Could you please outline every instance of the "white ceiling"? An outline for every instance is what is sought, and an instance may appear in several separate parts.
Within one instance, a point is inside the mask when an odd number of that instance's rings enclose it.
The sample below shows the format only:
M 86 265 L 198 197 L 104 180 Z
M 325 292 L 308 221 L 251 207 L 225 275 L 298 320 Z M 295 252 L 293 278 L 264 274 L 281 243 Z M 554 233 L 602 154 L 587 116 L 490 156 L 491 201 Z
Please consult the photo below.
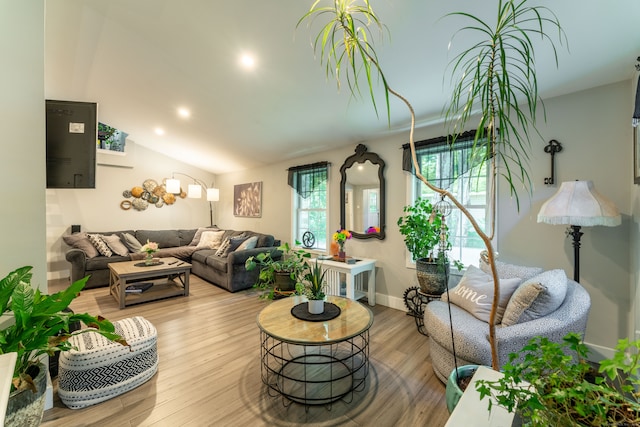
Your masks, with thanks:
M 408 114 L 401 104 L 393 102 L 390 128 L 383 111 L 378 119 L 368 99 L 350 99 L 347 90 L 337 91 L 335 83 L 326 79 L 323 68 L 314 56 L 310 40 L 316 33 L 305 26 L 296 29 L 296 23 L 313 2 L 309 0 L 46 0 L 46 33 L 45 92 L 48 99 L 99 102 L 99 120 L 129 133 L 132 140 L 139 144 L 216 174 L 241 170 L 361 142 L 408 128 Z M 452 58 L 447 46 L 460 22 L 458 18 L 443 16 L 453 11 L 467 11 L 488 18 L 495 15 L 497 0 L 370 0 L 374 8 L 391 33 L 377 49 L 390 85 L 414 103 L 420 125 L 438 122 L 447 99 L 447 62 Z M 550 51 L 537 52 L 539 89 L 544 98 L 633 78 L 636 59 L 640 54 L 640 0 L 566 0 L 547 2 L 558 17 L 569 40 L 569 50 L 561 49 L 557 69 Z M 242 70 L 237 61 L 243 52 L 255 54 L 258 66 L 252 71 Z M 188 120 L 178 118 L 176 110 L 184 105 L 193 113 Z M 452 50 L 466 47 L 464 38 L 456 36 Z M 160 126 L 167 132 L 160 138 L 153 131 Z

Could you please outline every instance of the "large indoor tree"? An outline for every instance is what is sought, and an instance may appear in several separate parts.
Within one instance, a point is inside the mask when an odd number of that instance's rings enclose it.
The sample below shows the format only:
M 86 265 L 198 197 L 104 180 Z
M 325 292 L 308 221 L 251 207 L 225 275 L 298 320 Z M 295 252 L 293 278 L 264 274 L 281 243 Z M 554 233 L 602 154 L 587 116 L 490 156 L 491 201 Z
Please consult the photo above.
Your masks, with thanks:
M 496 181 L 499 175 L 503 177 L 519 206 L 517 188 L 524 188 L 530 195 L 531 185 L 527 170 L 532 135 L 540 135 L 536 127 L 539 99 L 535 63 L 534 46 L 541 40 L 552 50 L 557 64 L 556 43 L 562 44 L 566 38 L 555 14 L 547 7 L 527 5 L 527 0 L 497 0 L 495 22 L 488 22 L 468 12 L 457 12 L 446 15 L 462 17 L 470 23 L 455 32 L 454 36 L 461 32 L 473 32 L 479 41 L 459 53 L 450 63 L 453 86 L 451 99 L 443 113 L 445 125 L 451 136 L 449 143 L 455 144 L 456 136 L 464 132 L 473 118 L 477 128 L 474 140 L 474 158 L 489 164 L 491 177 L 490 204 L 491 219 L 488 231 L 483 230 L 470 212 L 446 189 L 437 187 L 422 175 L 417 159 L 414 140 L 415 112 L 410 101 L 392 88 L 379 61 L 373 41 L 378 32 L 384 33 L 386 28 L 373 9 L 370 0 L 316 0 L 298 23 L 320 24 L 320 29 L 313 43 L 315 52 L 320 58 L 328 77 L 334 77 L 340 87 L 345 81 L 352 95 L 359 96 L 365 87 L 377 114 L 376 81 L 382 85 L 388 120 L 390 121 L 390 96 L 395 97 L 402 101 L 409 111 L 411 121 L 409 140 L 416 177 L 432 190 L 449 199 L 466 217 L 486 247 L 494 284 L 494 293 L 489 325 L 493 369 L 498 369 L 497 345 L 495 337 L 495 322 L 500 292 L 500 282 L 497 272 L 492 241 L 494 235 L 496 212 Z

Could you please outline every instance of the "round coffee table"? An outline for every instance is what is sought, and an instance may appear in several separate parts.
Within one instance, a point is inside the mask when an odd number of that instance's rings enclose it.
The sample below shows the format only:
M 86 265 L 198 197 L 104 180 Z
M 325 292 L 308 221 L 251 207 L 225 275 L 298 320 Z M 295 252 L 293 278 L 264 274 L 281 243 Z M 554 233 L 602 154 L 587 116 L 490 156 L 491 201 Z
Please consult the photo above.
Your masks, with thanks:
M 352 396 L 353 391 L 363 389 L 369 370 L 369 330 L 373 322 L 373 315 L 369 308 L 354 300 L 335 296 L 328 296 L 326 301 L 334 304 L 340 308 L 340 314 L 334 319 L 316 322 L 297 319 L 291 313 L 292 307 L 302 303 L 306 304 L 306 299 L 299 297 L 291 297 L 272 302 L 257 315 L 257 323 L 260 329 L 261 347 L 261 376 L 270 393 L 274 392 L 290 401 L 306 405 L 327 405 L 338 400 Z

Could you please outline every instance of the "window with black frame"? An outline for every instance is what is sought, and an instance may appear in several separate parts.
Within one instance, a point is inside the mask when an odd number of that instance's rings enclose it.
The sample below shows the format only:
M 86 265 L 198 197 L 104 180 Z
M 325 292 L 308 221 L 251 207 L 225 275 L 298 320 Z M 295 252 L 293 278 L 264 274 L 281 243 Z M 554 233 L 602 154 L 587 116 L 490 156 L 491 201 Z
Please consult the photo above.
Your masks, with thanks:
M 293 230 L 294 240 L 301 242 L 304 247 L 325 250 L 327 249 L 328 170 L 329 162 L 320 162 L 312 164 L 293 167 L 288 169 L 288 183 L 294 190 L 293 215 L 294 221 Z
M 416 142 L 416 154 L 421 173 L 430 183 L 449 192 L 469 210 L 481 228 L 485 231 L 490 212 L 489 163 L 484 160 L 488 158 L 487 139 L 474 141 L 475 131 L 470 131 L 457 137 L 454 144 L 450 144 L 451 137 L 442 137 Z M 476 264 L 480 253 L 484 248 L 484 243 L 479 237 L 466 217 L 455 205 L 452 204 L 452 213 L 445 219 L 449 228 L 452 247 L 449 258 L 460 261 L 465 265 Z M 431 190 L 419 178 L 411 179 L 412 188 L 410 204 L 420 197 L 426 198 L 435 203 L 440 199 L 440 195 Z M 414 171 L 409 144 L 404 144 L 403 149 L 403 169 L 414 174 Z

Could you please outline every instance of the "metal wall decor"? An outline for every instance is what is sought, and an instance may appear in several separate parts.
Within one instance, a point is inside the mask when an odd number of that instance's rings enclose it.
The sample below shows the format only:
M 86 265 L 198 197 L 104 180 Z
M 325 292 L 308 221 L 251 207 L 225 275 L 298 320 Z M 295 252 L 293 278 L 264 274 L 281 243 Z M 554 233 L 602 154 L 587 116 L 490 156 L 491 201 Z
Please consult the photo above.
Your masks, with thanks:
M 551 155 L 551 175 L 543 180 L 546 185 L 553 185 L 555 182 L 555 173 L 554 160 L 555 154 L 562 151 L 562 147 L 561 143 L 556 140 L 550 140 L 547 146 L 544 147 L 544 152 Z
M 152 179 L 146 179 L 141 186 L 135 186 L 130 189 L 124 190 L 122 194 L 125 199 L 120 204 L 121 209 L 126 210 L 132 209 L 139 211 L 145 210 L 151 205 L 160 208 L 166 205 L 173 205 L 177 199 L 175 194 L 166 192 L 166 179 L 163 180 L 161 184 Z M 178 197 L 184 198 L 188 195 L 182 189 Z

